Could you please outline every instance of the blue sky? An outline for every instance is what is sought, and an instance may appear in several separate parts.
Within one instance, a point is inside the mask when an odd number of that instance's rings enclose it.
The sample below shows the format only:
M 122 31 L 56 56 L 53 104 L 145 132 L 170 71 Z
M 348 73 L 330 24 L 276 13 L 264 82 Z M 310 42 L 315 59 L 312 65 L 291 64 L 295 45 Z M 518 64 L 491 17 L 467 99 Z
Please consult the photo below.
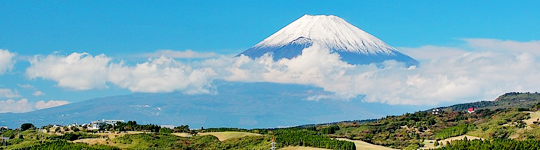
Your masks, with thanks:
M 222 1 L 192 1 L 140 2 L 130 3 L 122 1 L 1 1 L 0 26 L 3 30 L 0 36 L 0 47 L 14 51 L 21 55 L 47 54 L 54 51 L 71 52 L 89 52 L 94 54 L 105 53 L 112 55 L 153 51 L 160 49 L 211 51 L 223 53 L 237 53 L 252 46 L 281 28 L 305 14 L 332 14 L 343 18 L 352 24 L 378 37 L 394 47 L 414 47 L 430 44 L 434 45 L 453 44 L 456 38 L 489 38 L 527 41 L 537 38 L 540 32 L 540 20 L 537 16 L 540 12 L 537 8 L 540 2 L 536 1 L 515 2 L 511 1 L 454 1 L 450 2 L 440 1 L 419 1 L 413 2 L 391 1 L 342 1 L 338 2 L 318 1 L 237 1 L 233 3 Z
M 526 46 L 532 41 L 534 46 L 523 48 L 535 58 L 535 41 L 540 39 L 540 16 L 539 1 L 397 1 L 218 1 L 162 1 L 158 2 L 144 1 L 140 2 L 121 1 L 14 1 L 0 0 L 0 48 L 16 54 L 13 67 L 0 76 L 0 89 L 8 89 L 20 96 L 8 96 L 0 97 L 0 101 L 11 99 L 17 100 L 25 98 L 33 102 L 41 100 L 61 100 L 75 102 L 97 97 L 132 93 L 133 89 L 107 83 L 106 87 L 83 89 L 75 89 L 59 85 L 56 79 L 45 79 L 39 76 L 31 80 L 26 73 L 30 65 L 29 60 L 35 55 L 47 56 L 52 54 L 66 56 L 74 52 L 85 52 L 95 56 L 104 54 L 116 63 L 122 61 L 129 65 L 145 62 L 146 58 L 132 58 L 133 55 L 151 53 L 161 50 L 170 50 L 181 51 L 190 50 L 202 53 L 215 53 L 219 55 L 237 54 L 254 45 L 283 27 L 305 14 L 321 14 L 338 16 L 395 47 L 401 48 L 423 59 L 432 59 L 434 54 L 426 57 L 425 52 L 439 50 L 453 54 L 465 51 L 486 51 L 490 41 L 496 44 Z M 458 98 L 443 102 L 452 103 L 464 101 Z M 45 95 L 31 96 L 35 91 L 42 91 Z M 484 91 L 497 93 L 499 89 L 481 89 Z M 468 97 L 483 100 L 485 95 Z M 195 59 L 180 59 L 185 62 L 198 61 Z M 533 90 L 526 87 L 517 90 Z M 505 51 L 514 47 L 506 47 Z

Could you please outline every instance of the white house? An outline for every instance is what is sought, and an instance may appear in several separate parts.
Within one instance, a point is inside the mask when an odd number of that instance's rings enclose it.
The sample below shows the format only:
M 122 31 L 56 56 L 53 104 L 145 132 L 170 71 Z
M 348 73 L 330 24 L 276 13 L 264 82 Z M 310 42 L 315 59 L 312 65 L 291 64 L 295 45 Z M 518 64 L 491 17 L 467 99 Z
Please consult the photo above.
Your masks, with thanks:
M 124 120 L 107 120 L 103 119 L 101 120 L 91 121 L 90 125 L 89 123 L 88 125 L 88 129 L 91 130 L 96 130 L 100 129 L 99 125 L 108 125 L 106 124 L 114 125 L 118 122 L 124 122 Z
M 433 108 L 435 109 L 432 109 L 432 114 L 436 115 L 440 113 L 441 109 L 437 108 Z

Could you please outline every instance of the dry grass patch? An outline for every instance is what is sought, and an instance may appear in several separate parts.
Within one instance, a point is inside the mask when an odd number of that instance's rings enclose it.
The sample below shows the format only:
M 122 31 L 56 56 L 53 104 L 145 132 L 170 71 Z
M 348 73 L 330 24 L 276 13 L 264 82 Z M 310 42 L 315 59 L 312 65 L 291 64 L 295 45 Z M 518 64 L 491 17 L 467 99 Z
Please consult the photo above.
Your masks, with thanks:
M 395 150 L 391 148 L 378 145 L 376 145 L 359 140 L 352 140 L 344 138 L 337 138 L 338 140 L 349 141 L 354 142 L 357 150 Z
M 424 143 L 424 147 L 419 148 L 422 149 L 432 149 L 443 146 L 447 141 L 451 143 L 452 141 L 459 140 L 463 140 L 466 136 L 468 140 L 472 140 L 476 139 L 485 140 L 483 139 L 475 136 L 465 135 L 460 135 L 462 136 L 458 136 L 449 138 L 442 140 L 439 141 L 440 146 L 434 146 L 435 142 L 435 140 L 425 140 Z
M 73 141 L 73 143 L 85 143 L 91 145 L 99 144 L 102 145 L 109 145 L 106 140 L 105 138 L 89 138 L 87 139 L 81 139 Z
M 145 132 L 133 131 L 126 131 L 128 132 L 123 133 L 125 132 L 117 133 L 113 132 L 99 133 L 95 133 L 95 135 L 107 136 L 106 137 L 108 138 L 93 138 L 81 139 L 73 141 L 73 143 L 86 143 L 90 145 L 99 144 L 103 145 L 107 145 L 114 146 L 108 142 L 107 139 L 109 139 L 111 140 L 115 138 L 123 136 L 127 134 L 136 134 L 143 133 Z
M 198 133 L 198 135 L 211 135 L 216 137 L 220 140 L 218 141 L 224 141 L 228 139 L 243 137 L 248 136 L 261 136 L 260 134 L 245 132 L 208 132 L 204 133 Z
M 170 133 L 173 135 L 181 137 L 192 137 L 192 135 L 188 133 Z
M 135 134 L 144 133 L 146 132 L 134 131 L 128 131 L 126 132 L 122 132 L 118 133 L 114 132 L 98 133 L 95 134 L 97 135 L 106 136 L 110 139 L 114 139 L 114 138 L 123 136 L 127 134 Z
M 530 119 L 529 119 L 523 121 L 528 125 L 532 125 L 533 123 L 534 122 L 538 120 L 539 118 L 540 120 L 540 112 L 538 111 L 534 112 L 529 112 L 530 115 Z

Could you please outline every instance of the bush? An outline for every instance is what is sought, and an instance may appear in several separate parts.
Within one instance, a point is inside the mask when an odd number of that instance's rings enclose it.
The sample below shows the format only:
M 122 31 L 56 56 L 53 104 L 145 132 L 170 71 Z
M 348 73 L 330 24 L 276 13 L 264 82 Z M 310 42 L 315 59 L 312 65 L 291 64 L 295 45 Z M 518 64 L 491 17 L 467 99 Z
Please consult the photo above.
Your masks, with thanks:
M 529 109 L 527 108 L 517 108 L 517 111 L 529 111 Z
M 48 149 L 53 150 L 60 149 L 79 150 L 83 149 L 88 150 L 115 150 L 119 148 L 103 145 L 94 145 L 90 146 L 86 144 L 78 143 L 70 143 L 65 141 L 59 140 L 56 141 L 48 142 L 41 144 L 34 144 L 19 148 L 13 148 L 16 150 L 41 150 Z
M 23 131 L 27 130 L 31 128 L 35 128 L 35 126 L 33 124 L 29 123 L 25 123 L 21 125 L 21 130 Z

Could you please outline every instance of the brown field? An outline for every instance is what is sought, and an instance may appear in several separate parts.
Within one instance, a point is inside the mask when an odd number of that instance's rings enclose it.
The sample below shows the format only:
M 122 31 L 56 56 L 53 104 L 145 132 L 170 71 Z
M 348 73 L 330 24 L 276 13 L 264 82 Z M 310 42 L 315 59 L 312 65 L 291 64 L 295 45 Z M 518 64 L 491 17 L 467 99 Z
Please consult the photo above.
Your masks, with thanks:
M 260 134 L 245 132 L 208 132 L 206 133 L 200 133 L 197 135 L 211 135 L 216 137 L 221 141 L 227 140 L 227 139 L 243 137 L 248 136 L 261 136 Z
M 318 148 L 311 147 L 297 146 L 289 146 L 285 147 L 278 150 L 328 150 L 330 149 Z

